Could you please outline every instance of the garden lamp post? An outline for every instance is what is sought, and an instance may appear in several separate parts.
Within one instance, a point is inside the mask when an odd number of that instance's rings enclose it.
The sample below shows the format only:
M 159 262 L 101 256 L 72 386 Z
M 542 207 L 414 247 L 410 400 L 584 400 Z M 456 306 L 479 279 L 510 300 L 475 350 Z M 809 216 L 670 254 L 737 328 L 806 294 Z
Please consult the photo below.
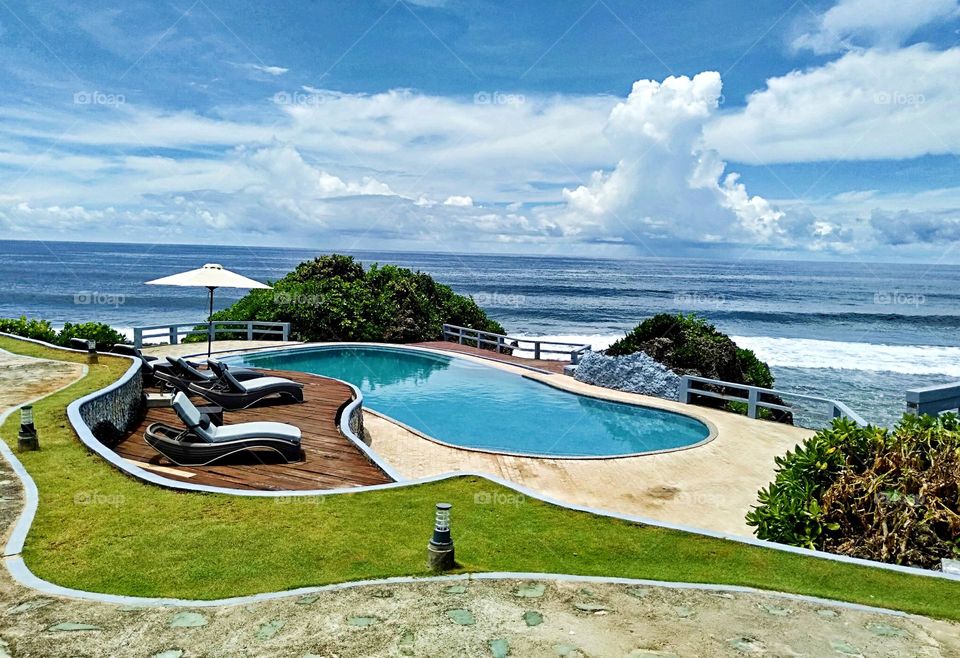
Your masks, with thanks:
M 448 503 L 437 503 L 435 509 L 435 517 L 434 530 L 428 545 L 428 564 L 431 569 L 438 571 L 444 571 L 452 569 L 455 565 L 454 546 L 450 530 L 450 512 L 452 505 Z

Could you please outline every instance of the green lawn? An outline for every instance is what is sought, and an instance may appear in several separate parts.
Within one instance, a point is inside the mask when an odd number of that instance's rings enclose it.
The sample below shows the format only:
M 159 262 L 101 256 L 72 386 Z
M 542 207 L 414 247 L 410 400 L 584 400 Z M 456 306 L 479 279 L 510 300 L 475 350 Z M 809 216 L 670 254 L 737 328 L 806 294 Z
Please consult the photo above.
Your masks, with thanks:
M 42 451 L 19 455 L 40 489 L 40 507 L 26 543 L 24 557 L 29 568 L 40 577 L 67 587 L 118 594 L 209 599 L 360 579 L 426 574 L 425 553 L 435 501 L 452 501 L 457 556 L 464 570 L 551 572 L 741 585 L 854 601 L 950 619 L 960 619 L 960 583 L 838 563 L 574 512 L 529 499 L 518 499 L 511 490 L 471 477 L 385 491 L 311 498 L 273 500 L 174 492 L 136 482 L 84 449 L 67 422 L 65 408 L 70 401 L 113 382 L 127 367 L 127 361 L 103 357 L 82 381 L 34 405 Z M 0 336 L 0 349 L 63 360 L 84 358 Z M 0 430 L 8 445 L 16 445 L 16 413 Z M 500 495 L 514 504 L 481 504 L 485 495 Z

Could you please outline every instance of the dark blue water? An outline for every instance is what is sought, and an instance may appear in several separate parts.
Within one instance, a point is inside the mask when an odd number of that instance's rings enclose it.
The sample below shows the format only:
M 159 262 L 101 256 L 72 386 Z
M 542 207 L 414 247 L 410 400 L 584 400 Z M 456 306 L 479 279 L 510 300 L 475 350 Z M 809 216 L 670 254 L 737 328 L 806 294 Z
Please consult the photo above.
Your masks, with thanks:
M 352 252 L 363 263 L 390 263 L 427 272 L 462 293 L 471 295 L 513 334 L 575 337 L 602 347 L 647 316 L 660 311 L 701 313 L 773 365 L 779 387 L 813 392 L 842 399 L 874 421 L 889 423 L 902 411 L 905 388 L 960 379 L 960 267 L 896 264 L 656 259 L 615 260 L 548 257 Z M 0 316 L 38 316 L 55 322 L 97 320 L 122 328 L 148 324 L 199 321 L 206 317 L 206 294 L 201 289 L 143 286 L 144 281 L 215 262 L 262 281 L 279 279 L 301 261 L 330 250 L 168 245 L 146 245 L 0 241 Z M 218 309 L 243 295 L 243 291 L 217 290 Z

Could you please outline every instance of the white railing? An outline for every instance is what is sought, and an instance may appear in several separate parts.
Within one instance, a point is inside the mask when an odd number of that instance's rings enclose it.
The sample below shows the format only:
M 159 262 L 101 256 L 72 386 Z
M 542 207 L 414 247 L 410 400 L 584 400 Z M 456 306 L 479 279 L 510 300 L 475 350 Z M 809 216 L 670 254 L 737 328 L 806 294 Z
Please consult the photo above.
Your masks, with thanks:
M 919 415 L 927 414 L 936 415 L 945 411 L 960 410 L 960 382 L 906 390 L 906 403 L 908 412 Z
M 751 418 L 757 418 L 760 408 L 789 412 L 797 412 L 797 408 L 789 404 L 782 404 L 764 400 L 765 396 L 774 396 L 781 399 L 803 401 L 825 406 L 829 418 L 847 418 L 862 426 L 868 425 L 864 419 L 842 402 L 827 398 L 806 395 L 689 375 L 684 375 L 681 379 L 679 401 L 690 405 L 695 396 L 708 397 L 747 404 L 747 415 Z M 708 390 L 701 385 L 709 385 L 720 387 L 724 391 Z M 732 389 L 744 395 L 727 393 L 727 389 Z
M 197 322 L 139 327 L 134 327 L 134 345 L 138 348 L 142 347 L 145 342 L 152 342 L 165 341 L 172 345 L 180 343 L 181 337 L 193 335 L 210 335 L 212 340 L 216 340 L 217 334 L 225 333 L 234 334 L 245 334 L 247 340 L 254 340 L 254 336 L 260 336 L 264 335 L 277 336 L 283 341 L 289 340 L 290 328 L 290 323 L 280 322 L 245 321 L 215 321 L 213 322 Z
M 556 341 L 549 341 L 504 335 L 448 324 L 443 324 L 443 340 L 455 340 L 461 344 L 474 344 L 478 347 L 485 345 L 495 348 L 499 353 L 511 349 L 532 352 L 534 359 L 540 359 L 543 354 L 560 354 L 568 356 L 571 364 L 578 364 L 582 356 L 593 348 L 589 345 Z M 529 344 L 530 348 L 524 347 Z

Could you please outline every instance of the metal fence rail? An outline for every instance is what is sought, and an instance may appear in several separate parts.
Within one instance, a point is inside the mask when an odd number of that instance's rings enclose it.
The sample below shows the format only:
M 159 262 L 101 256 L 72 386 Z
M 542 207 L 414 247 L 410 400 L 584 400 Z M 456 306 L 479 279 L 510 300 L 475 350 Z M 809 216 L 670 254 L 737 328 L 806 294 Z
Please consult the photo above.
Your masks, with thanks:
M 485 345 L 493 347 L 500 351 L 511 349 L 516 349 L 524 351 L 532 351 L 535 359 L 540 359 L 543 354 L 560 354 L 568 356 L 571 363 L 575 364 L 579 363 L 581 357 L 592 349 L 590 345 L 556 341 L 548 341 L 498 334 L 450 324 L 443 324 L 443 339 L 448 340 L 455 340 L 461 344 L 474 344 L 478 347 Z M 530 345 L 530 349 L 523 346 Z
M 699 396 L 744 403 L 747 405 L 747 415 L 752 418 L 757 418 L 760 409 L 766 409 L 793 412 L 798 410 L 795 405 L 775 403 L 763 398 L 768 397 L 777 397 L 784 401 L 793 400 L 825 406 L 829 418 L 847 418 L 862 426 L 868 425 L 864 419 L 842 402 L 833 399 L 747 385 L 689 375 L 685 375 L 681 379 L 679 398 L 682 403 L 692 404 L 695 397 Z M 704 384 L 724 389 L 721 391 L 703 389 Z M 732 388 L 737 394 L 725 392 Z
M 919 415 L 925 414 L 936 415 L 945 411 L 951 411 L 960 409 L 960 383 L 953 383 L 906 390 L 906 404 L 908 412 Z
M 139 327 L 134 327 L 134 345 L 139 348 L 146 342 L 156 342 L 160 339 L 172 345 L 177 344 L 181 341 L 181 337 L 195 335 L 211 336 L 214 341 L 218 334 L 238 334 L 245 335 L 246 340 L 254 340 L 254 336 L 276 336 L 283 341 L 289 340 L 290 328 L 290 323 L 280 322 L 245 321 L 215 321 L 213 322 L 197 322 Z M 205 327 L 200 329 L 196 327 Z

